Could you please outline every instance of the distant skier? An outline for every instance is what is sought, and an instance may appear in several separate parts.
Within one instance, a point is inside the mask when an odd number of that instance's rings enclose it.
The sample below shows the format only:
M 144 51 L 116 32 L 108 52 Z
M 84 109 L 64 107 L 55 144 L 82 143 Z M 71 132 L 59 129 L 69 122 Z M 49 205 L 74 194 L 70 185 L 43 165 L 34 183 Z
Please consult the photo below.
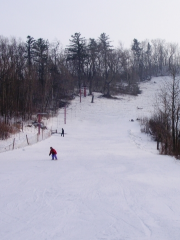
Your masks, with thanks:
M 64 136 L 64 129 L 62 127 L 62 131 L 61 136 L 65 137 Z
M 56 157 L 57 153 L 56 150 L 51 147 L 50 146 L 50 151 L 49 156 L 52 155 L 52 160 L 54 160 L 54 157 L 56 161 L 57 159 L 57 155 Z
M 94 103 L 94 94 L 92 92 L 92 98 L 91 103 Z

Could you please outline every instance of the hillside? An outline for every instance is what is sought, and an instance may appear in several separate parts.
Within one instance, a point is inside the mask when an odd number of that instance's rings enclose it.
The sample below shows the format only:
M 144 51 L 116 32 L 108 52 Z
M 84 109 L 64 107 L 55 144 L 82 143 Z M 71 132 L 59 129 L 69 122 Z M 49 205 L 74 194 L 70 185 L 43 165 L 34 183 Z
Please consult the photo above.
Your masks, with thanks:
M 99 98 L 99 94 L 95 94 L 94 103 L 91 103 L 91 97 L 83 98 L 81 104 L 77 97 L 67 109 L 67 124 L 64 124 L 63 111 L 61 110 L 57 119 L 51 122 L 52 127 L 60 132 L 62 127 L 65 129 L 65 137 L 55 134 L 43 141 L 28 147 L 8 152 L 0 153 L 0 191 L 1 195 L 0 208 L 0 240 L 7 240 L 94 240 L 178 240 L 180 235 L 180 202 L 180 162 L 171 157 L 159 155 L 156 149 L 156 143 L 152 141 L 150 137 L 141 133 L 138 118 L 150 116 L 153 112 L 155 95 L 164 79 L 158 78 L 141 84 L 142 94 L 137 97 L 133 96 L 119 96 L 118 100 Z M 54 147 L 57 151 L 58 161 L 52 161 L 48 154 L 50 146 Z

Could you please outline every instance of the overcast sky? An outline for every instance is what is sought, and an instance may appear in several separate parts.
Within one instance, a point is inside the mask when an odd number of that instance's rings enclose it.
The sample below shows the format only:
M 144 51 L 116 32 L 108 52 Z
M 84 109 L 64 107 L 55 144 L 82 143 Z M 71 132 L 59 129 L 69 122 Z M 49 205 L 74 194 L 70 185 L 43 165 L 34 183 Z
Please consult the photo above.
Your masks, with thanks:
M 97 39 L 104 31 L 110 38 L 113 46 L 118 46 L 118 42 L 121 41 L 125 47 L 129 47 L 134 37 L 140 41 L 147 39 L 165 39 L 167 42 L 180 43 L 180 0 L 0 0 L 0 35 L 7 37 L 12 37 L 20 38 L 25 41 L 27 36 L 30 35 L 36 39 L 41 38 L 47 39 L 51 42 L 56 39 L 60 41 L 65 48 L 69 44 L 69 40 L 75 32 L 80 32 L 82 37 L 89 38 L 93 38 Z

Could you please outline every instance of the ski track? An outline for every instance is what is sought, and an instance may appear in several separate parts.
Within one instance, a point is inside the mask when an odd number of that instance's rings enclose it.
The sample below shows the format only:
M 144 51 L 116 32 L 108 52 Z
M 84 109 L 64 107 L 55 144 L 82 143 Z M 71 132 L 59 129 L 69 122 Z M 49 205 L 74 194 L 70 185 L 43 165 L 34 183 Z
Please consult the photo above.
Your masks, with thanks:
M 91 97 L 82 98 L 82 104 L 77 97 L 67 109 L 67 124 L 63 125 L 63 110 L 60 110 L 58 120 L 51 123 L 53 129 L 57 128 L 59 133 L 64 128 L 66 133 L 64 138 L 57 134 L 37 144 L 24 148 L 0 154 L 0 162 L 1 166 L 0 173 L 0 240 L 109 240 L 179 240 L 180 234 L 180 210 L 179 206 L 180 198 L 179 186 L 180 182 L 179 172 L 180 168 L 180 163 L 167 156 L 160 156 L 156 149 L 156 143 L 152 141 L 150 137 L 145 134 L 141 133 L 139 122 L 135 119 L 150 116 L 153 111 L 153 93 L 157 92 L 157 86 L 153 80 L 140 85 L 144 92 L 137 97 L 131 96 L 120 96 L 120 100 L 113 100 L 95 97 L 95 102 L 91 104 Z M 54 146 L 58 152 L 58 161 L 51 161 L 48 155 L 50 146 Z

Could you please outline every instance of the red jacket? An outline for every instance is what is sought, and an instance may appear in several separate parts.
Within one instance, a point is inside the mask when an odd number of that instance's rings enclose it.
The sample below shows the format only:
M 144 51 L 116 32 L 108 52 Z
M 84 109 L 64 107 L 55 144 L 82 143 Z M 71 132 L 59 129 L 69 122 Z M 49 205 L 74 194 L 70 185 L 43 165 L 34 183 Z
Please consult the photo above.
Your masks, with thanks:
M 56 150 L 52 148 L 50 151 L 49 155 L 53 154 L 57 154 Z

